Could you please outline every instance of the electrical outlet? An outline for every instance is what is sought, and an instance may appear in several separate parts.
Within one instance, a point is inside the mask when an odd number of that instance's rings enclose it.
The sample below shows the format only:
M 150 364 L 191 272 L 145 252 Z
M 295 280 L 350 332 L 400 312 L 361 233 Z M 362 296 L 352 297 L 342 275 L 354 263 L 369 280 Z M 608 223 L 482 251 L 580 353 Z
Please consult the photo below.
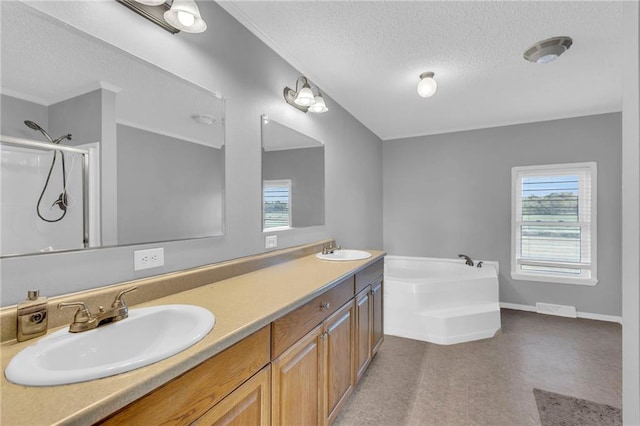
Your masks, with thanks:
M 134 271 L 152 268 L 159 267 L 164 265 L 164 248 L 154 248 L 156 249 L 140 250 L 134 251 Z
M 265 239 L 265 248 L 277 248 L 277 235 L 273 235 L 269 236 L 266 236 Z

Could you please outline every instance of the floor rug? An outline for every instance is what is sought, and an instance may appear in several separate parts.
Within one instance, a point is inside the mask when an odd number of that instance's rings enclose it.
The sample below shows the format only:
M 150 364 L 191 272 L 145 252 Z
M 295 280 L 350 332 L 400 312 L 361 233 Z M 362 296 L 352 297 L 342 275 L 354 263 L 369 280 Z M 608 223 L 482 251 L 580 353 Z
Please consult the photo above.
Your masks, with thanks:
M 620 409 L 608 405 L 537 389 L 533 389 L 542 426 L 622 426 L 622 415 Z

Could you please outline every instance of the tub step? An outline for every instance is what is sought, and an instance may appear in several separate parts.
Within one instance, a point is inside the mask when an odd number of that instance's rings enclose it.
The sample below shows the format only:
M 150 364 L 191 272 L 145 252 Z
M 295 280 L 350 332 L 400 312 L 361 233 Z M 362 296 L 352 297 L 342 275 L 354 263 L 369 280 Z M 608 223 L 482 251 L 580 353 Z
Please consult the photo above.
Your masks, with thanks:
M 419 314 L 422 316 L 441 319 L 461 317 L 477 314 L 488 313 L 486 312 L 500 311 L 499 303 L 491 303 L 489 304 L 471 305 L 462 307 L 442 309 L 443 310 L 434 310 L 424 311 Z

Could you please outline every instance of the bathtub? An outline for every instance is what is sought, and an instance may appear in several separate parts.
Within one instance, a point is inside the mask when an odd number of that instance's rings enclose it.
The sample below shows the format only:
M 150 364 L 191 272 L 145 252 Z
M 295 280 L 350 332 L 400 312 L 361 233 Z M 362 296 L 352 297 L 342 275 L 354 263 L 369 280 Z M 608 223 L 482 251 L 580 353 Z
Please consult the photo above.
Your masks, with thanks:
M 467 266 L 463 259 L 449 259 L 391 256 L 386 256 L 384 268 L 384 330 L 385 334 L 421 340 L 437 344 L 448 345 L 493 337 L 501 329 L 499 302 L 498 275 L 498 262 L 484 261 L 481 268 Z

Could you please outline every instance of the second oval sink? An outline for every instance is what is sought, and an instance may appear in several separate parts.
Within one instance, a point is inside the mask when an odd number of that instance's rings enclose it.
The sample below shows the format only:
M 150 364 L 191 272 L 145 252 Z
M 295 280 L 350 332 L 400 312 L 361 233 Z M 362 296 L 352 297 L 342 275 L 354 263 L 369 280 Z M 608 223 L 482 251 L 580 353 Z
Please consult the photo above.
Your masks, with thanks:
M 129 318 L 92 330 L 79 333 L 68 333 L 68 327 L 40 339 L 37 343 L 22 350 L 10 362 L 5 371 L 6 378 L 13 383 L 30 386 L 47 386 L 74 383 L 106 377 L 137 369 L 177 354 L 198 342 L 208 334 L 215 324 L 215 316 L 208 310 L 194 305 L 163 305 L 129 310 Z
M 326 254 L 320 253 L 317 254 L 316 257 L 323 260 L 342 261 L 346 261 L 359 260 L 366 259 L 372 256 L 371 253 L 362 250 L 344 249 L 339 249 L 331 253 Z

